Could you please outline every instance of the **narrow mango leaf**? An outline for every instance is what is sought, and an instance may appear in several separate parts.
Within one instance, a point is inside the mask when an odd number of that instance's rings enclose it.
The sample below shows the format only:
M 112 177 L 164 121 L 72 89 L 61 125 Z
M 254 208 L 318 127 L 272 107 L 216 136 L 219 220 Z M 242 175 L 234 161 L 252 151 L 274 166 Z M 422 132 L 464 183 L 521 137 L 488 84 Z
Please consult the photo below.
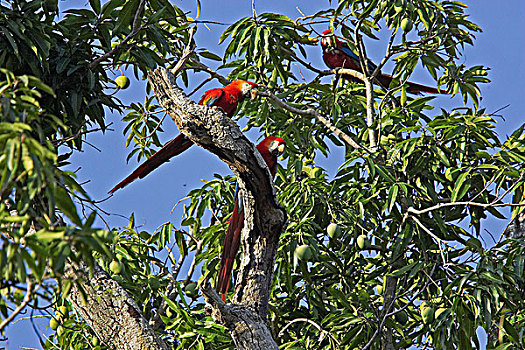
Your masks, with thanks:
M 464 193 L 463 186 L 467 186 L 471 187 L 467 184 L 464 183 L 469 175 L 469 171 L 466 171 L 458 176 L 455 183 L 454 188 L 451 195 L 451 202 L 454 202 L 461 198 L 459 197 L 460 193 Z
M 57 239 L 61 239 L 65 236 L 65 231 L 49 231 L 45 229 L 41 229 L 43 230 L 40 230 L 35 233 L 35 237 L 41 241 L 45 242 Z
M 100 0 L 89 0 L 90 4 L 92 8 L 96 14 L 100 14 L 101 9 L 101 5 Z
M 187 247 L 186 242 L 183 236 L 183 232 L 180 230 L 176 230 L 175 232 L 175 236 L 178 248 L 180 253 L 183 257 L 187 255 Z
M 68 193 L 64 188 L 60 187 L 56 187 L 55 192 L 55 198 L 57 206 L 73 223 L 79 226 L 82 226 L 82 223 L 77 211 L 76 207 Z
M 398 192 L 399 190 L 399 186 L 396 184 L 390 188 L 388 196 L 388 210 L 391 211 L 394 205 L 397 198 Z

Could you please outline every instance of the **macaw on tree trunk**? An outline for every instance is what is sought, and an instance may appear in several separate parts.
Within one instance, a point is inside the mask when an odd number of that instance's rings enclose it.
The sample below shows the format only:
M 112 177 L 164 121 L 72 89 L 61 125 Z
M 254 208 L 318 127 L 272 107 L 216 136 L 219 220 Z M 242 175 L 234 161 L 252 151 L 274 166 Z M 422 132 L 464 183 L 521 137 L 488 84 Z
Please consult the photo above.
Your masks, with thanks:
M 326 65 L 332 69 L 343 68 L 352 69 L 362 73 L 362 70 L 359 57 L 345 42 L 339 41 L 330 30 L 325 30 L 322 34 L 320 42 L 323 50 L 323 59 Z M 435 88 L 411 82 L 406 82 L 407 92 L 415 94 L 425 93 L 444 94 L 448 93 L 445 91 L 440 91 Z M 393 78 L 391 75 L 381 73 L 375 78 L 381 86 L 388 88 Z M 371 73 L 376 69 L 376 65 L 370 61 L 367 62 L 369 72 Z M 360 81 L 356 78 L 343 75 L 344 78 L 349 80 Z
M 239 104 L 247 97 L 258 84 L 252 82 L 241 80 L 236 80 L 222 88 L 216 88 L 206 91 L 198 103 L 203 105 L 220 107 L 230 119 L 234 114 Z M 162 164 L 169 161 L 173 157 L 183 152 L 193 145 L 192 141 L 188 139 L 185 135 L 181 134 L 168 142 L 152 156 L 144 162 L 128 176 L 107 193 L 112 193 L 119 189 L 124 187 L 138 178 L 143 178 Z
M 233 212 L 230 218 L 225 237 L 221 261 L 220 269 L 217 281 L 216 289 L 221 295 L 222 300 L 225 301 L 231 279 L 233 264 L 239 248 L 242 228 L 244 224 L 244 220 L 243 199 L 241 194 L 239 194 L 239 189 L 237 184 L 235 194 L 235 199 Z M 272 177 L 275 176 L 277 168 L 277 158 L 284 152 L 285 142 L 281 137 L 268 136 L 256 146 L 270 170 Z

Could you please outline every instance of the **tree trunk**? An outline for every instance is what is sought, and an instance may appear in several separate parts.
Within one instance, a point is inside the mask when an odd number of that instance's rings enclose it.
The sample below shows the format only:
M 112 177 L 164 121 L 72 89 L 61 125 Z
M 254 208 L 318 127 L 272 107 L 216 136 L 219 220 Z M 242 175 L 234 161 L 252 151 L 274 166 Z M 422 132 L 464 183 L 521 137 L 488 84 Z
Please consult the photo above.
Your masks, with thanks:
M 149 80 L 160 104 L 169 113 L 181 132 L 198 145 L 217 155 L 226 162 L 237 176 L 240 189 L 243 193 L 245 218 L 241 241 L 243 249 L 242 262 L 237 274 L 235 295 L 233 300 L 236 305 L 225 305 L 212 288 L 207 283 L 201 290 L 205 297 L 208 307 L 216 322 L 226 325 L 231 330 L 233 339 L 239 349 L 278 349 L 265 323 L 267 314 L 269 294 L 273 273 L 275 256 L 280 236 L 286 225 L 286 211 L 277 203 L 271 175 L 264 161 L 255 147 L 242 133 L 236 124 L 231 121 L 220 109 L 199 105 L 187 98 L 177 86 L 173 74 L 163 68 L 159 68 L 149 75 Z
M 100 341 L 112 349 L 127 349 L 132 350 L 136 349 L 149 350 L 167 350 L 168 346 L 158 336 L 148 324 L 148 322 L 143 316 L 138 306 L 122 287 L 97 265 L 95 265 L 92 277 L 89 277 L 89 268 L 83 263 L 76 265 L 70 263 L 66 268 L 66 275 L 79 285 L 74 282 L 67 299 L 79 313 L 96 334 Z M 81 291 L 78 286 L 82 287 Z

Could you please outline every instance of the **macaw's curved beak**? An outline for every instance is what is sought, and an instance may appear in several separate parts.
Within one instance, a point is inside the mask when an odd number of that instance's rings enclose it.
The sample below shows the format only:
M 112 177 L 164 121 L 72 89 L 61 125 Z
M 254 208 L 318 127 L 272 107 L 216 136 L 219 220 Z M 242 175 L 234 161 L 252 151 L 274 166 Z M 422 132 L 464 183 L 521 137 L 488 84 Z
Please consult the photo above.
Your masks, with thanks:
M 251 90 L 250 91 L 250 95 L 251 99 L 253 99 L 257 96 L 258 92 L 257 90 L 253 89 Z
M 281 155 L 284 153 L 285 149 L 285 145 L 286 144 L 282 143 L 278 146 L 278 154 Z

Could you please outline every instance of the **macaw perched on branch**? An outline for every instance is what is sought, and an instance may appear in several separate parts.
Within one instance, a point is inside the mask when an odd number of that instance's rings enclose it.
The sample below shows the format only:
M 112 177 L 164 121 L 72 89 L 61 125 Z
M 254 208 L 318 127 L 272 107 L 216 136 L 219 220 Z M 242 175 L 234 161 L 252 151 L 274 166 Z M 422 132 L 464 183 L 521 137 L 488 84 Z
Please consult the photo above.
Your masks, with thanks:
M 221 295 L 223 301 L 226 301 L 226 294 L 228 290 L 231 279 L 233 264 L 239 248 L 242 228 L 244 223 L 243 198 L 239 193 L 239 189 L 237 184 L 235 194 L 235 200 L 233 212 L 229 220 L 229 224 L 226 232 L 221 260 L 221 264 L 217 282 L 216 289 Z M 268 136 L 256 146 L 270 170 L 272 177 L 275 176 L 277 168 L 277 158 L 284 152 L 285 142 L 281 137 Z
M 206 91 L 198 103 L 203 105 L 220 107 L 226 114 L 230 118 L 234 115 L 239 103 L 241 103 L 245 98 L 254 93 L 253 89 L 258 85 L 252 82 L 241 80 L 236 80 L 222 88 L 217 88 Z M 143 163 L 128 176 L 107 193 L 112 193 L 119 189 L 124 187 L 138 178 L 143 178 L 162 164 L 169 161 L 173 157 L 183 152 L 193 145 L 192 141 L 188 139 L 185 135 L 181 134 L 171 140 L 152 156 Z
M 323 51 L 323 59 L 326 65 L 331 69 L 344 68 L 352 69 L 357 71 L 362 72 L 359 56 L 349 48 L 347 44 L 337 39 L 333 33 L 329 30 L 325 30 L 320 41 Z M 435 88 L 411 82 L 406 82 L 407 92 L 415 94 L 425 93 L 442 94 L 447 94 L 447 91 L 439 91 Z M 392 76 L 381 73 L 380 72 L 376 78 L 380 85 L 387 88 L 392 80 Z M 372 73 L 377 66 L 369 60 L 367 63 L 369 72 Z M 357 80 L 356 78 L 344 76 L 346 79 Z

